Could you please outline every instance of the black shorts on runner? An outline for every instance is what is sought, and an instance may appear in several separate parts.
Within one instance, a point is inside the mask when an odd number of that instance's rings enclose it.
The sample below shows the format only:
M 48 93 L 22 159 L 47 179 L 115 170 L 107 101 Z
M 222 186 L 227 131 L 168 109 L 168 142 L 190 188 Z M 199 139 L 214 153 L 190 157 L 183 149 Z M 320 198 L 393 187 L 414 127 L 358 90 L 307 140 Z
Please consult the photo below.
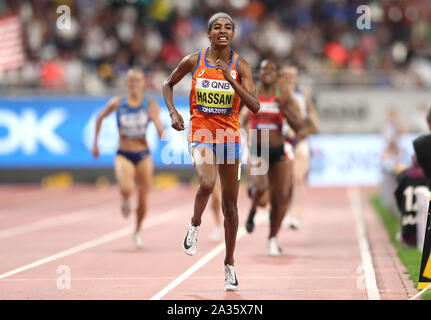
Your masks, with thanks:
M 279 145 L 274 147 L 270 147 L 268 151 L 268 160 L 269 164 L 270 164 L 285 160 L 286 158 L 284 150 L 284 146 L 285 145 L 281 144 Z M 250 148 L 250 154 L 253 156 L 258 157 L 262 157 L 262 146 L 259 144 L 257 144 L 256 148 Z

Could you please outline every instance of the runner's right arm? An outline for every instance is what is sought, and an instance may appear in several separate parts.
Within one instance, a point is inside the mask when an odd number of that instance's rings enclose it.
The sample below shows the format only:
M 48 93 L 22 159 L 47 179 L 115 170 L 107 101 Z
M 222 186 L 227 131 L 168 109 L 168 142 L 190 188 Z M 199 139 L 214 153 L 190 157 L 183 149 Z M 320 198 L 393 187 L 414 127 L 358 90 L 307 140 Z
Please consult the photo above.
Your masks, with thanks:
M 162 86 L 162 90 L 163 96 L 171 118 L 171 125 L 175 130 L 181 131 L 185 128 L 183 119 L 176 109 L 173 103 L 173 87 L 187 74 L 193 71 L 197 64 L 199 53 L 194 53 L 183 58 L 179 64 L 172 72 Z
M 111 98 L 106 105 L 101 111 L 98 115 L 96 121 L 95 135 L 94 136 L 93 145 L 90 152 L 96 160 L 99 156 L 99 152 L 97 143 L 100 130 L 103 119 L 118 108 L 119 105 L 121 100 L 121 96 L 117 96 L 112 98 Z

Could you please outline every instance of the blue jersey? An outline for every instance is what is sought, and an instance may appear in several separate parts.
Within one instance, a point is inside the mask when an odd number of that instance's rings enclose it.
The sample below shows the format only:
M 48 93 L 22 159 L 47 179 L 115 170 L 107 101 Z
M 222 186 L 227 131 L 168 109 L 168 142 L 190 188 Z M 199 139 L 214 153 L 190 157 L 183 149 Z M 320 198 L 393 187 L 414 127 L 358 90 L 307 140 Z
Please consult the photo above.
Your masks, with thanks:
M 121 133 L 124 138 L 145 138 L 146 134 L 147 127 L 149 122 L 148 111 L 148 99 L 144 98 L 140 107 L 132 107 L 134 108 L 128 106 L 125 97 L 121 101 L 116 113 L 117 117 L 117 126 Z

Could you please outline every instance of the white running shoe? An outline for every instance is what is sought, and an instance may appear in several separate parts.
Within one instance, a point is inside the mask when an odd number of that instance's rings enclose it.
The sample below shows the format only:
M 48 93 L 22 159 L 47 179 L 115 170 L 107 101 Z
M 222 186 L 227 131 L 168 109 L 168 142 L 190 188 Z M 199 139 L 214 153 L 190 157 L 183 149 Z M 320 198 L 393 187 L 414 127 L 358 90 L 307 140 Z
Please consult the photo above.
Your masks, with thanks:
M 143 243 L 141 238 L 140 233 L 139 231 L 135 231 L 134 235 L 133 236 L 133 240 L 136 248 L 141 249 L 143 247 Z
M 269 239 L 268 242 L 269 255 L 272 256 L 280 256 L 282 251 L 282 250 L 278 245 L 275 237 L 273 237 Z
M 296 229 L 296 230 L 300 228 L 300 225 L 301 223 L 299 219 L 295 217 L 293 217 L 290 222 L 289 226 L 291 227 L 289 228 L 295 229 Z
M 285 227 L 291 226 L 290 225 L 290 215 L 291 214 L 287 213 L 286 214 L 282 221 L 282 226 Z
M 221 225 L 217 225 L 214 229 L 211 235 L 210 236 L 210 240 L 215 241 L 220 241 L 222 238 L 223 234 L 223 230 L 224 230 L 222 226 Z
M 121 211 L 124 218 L 128 218 L 131 212 L 130 200 L 128 199 L 123 199 L 121 203 Z
M 238 281 L 235 272 L 234 266 L 226 265 L 224 265 L 225 280 L 225 284 L 224 285 L 225 291 L 237 291 L 238 289 Z
M 196 253 L 197 249 L 197 237 L 199 230 L 200 226 L 195 227 L 190 223 L 186 234 L 183 242 L 183 246 L 184 252 L 188 255 L 193 255 Z
M 300 224 L 301 224 L 300 220 L 296 217 L 292 216 L 288 214 L 284 217 L 284 218 L 282 222 L 282 226 L 285 227 L 289 227 L 296 230 L 300 228 Z

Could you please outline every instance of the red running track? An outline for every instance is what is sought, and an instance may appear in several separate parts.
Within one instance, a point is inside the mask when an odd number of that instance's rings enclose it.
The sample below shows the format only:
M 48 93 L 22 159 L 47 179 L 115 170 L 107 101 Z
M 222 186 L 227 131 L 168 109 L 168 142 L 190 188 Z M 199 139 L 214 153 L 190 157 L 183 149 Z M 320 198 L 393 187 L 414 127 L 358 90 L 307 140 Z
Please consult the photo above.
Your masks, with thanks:
M 284 227 L 278 241 L 284 250 L 282 257 L 271 257 L 267 255 L 266 240 L 268 229 L 266 215 L 260 214 L 260 223 L 250 236 L 242 228 L 249 206 L 245 188 L 241 187 L 239 199 L 240 229 L 236 252 L 236 271 L 240 285 L 238 293 L 225 293 L 223 289 L 224 277 L 223 270 L 224 244 L 209 240 L 215 221 L 207 208 L 200 231 L 198 252 L 193 258 L 184 254 L 181 245 L 192 212 L 195 187 L 183 185 L 172 189 L 154 190 L 150 196 L 149 210 L 142 233 L 144 249 L 135 249 L 132 242 L 133 218 L 124 221 L 119 211 L 120 199 L 116 188 L 98 189 L 93 186 L 75 186 L 66 190 L 45 190 L 35 186 L 0 186 L 0 299 L 248 299 L 406 299 L 414 294 L 413 284 L 407 279 L 383 228 L 369 206 L 367 196 L 373 190 L 313 188 L 307 189 L 307 197 L 301 229 L 294 231 Z M 70 287 L 64 288 L 66 274 L 70 275 Z M 361 233 L 359 226 L 363 222 L 363 238 L 357 235 Z M 372 259 L 367 261 L 367 251 Z

